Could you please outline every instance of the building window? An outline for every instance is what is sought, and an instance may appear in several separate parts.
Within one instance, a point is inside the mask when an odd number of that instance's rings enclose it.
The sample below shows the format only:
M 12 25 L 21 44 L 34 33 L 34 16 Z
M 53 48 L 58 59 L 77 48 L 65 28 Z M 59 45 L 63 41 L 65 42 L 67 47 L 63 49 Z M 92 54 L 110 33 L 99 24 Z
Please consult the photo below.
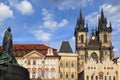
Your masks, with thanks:
M 109 76 L 109 80 L 111 80 L 111 76 Z
M 74 78 L 74 73 L 72 72 L 71 78 Z
M 85 36 L 81 35 L 81 43 L 84 43 L 84 37 Z
M 34 71 L 32 74 L 32 78 L 35 78 L 35 74 L 36 75 Z
M 68 71 L 66 74 L 66 78 L 68 78 Z
M 71 66 L 74 67 L 74 63 L 73 60 Z
M 81 55 L 81 59 L 84 59 L 84 55 Z
M 48 78 L 48 72 L 45 72 L 45 78 Z
M 51 62 L 52 65 L 55 65 L 55 61 L 53 59 Z
M 89 80 L 89 76 L 87 76 L 87 80 Z
M 96 76 L 96 80 L 98 80 L 98 76 Z
M 38 65 L 41 65 L 42 63 L 42 61 L 40 60 L 38 60 Z
M 20 60 L 20 65 L 23 65 L 23 60 Z
M 51 72 L 51 77 L 54 78 L 55 78 L 55 72 Z
M 106 69 L 106 67 L 103 68 Z
M 93 69 L 93 67 L 90 68 Z
M 96 69 L 96 67 L 93 68 Z
M 31 65 L 31 61 L 29 59 L 28 61 L 28 65 Z
M 105 80 L 107 80 L 107 76 L 105 76 Z
M 38 72 L 38 78 L 41 78 L 41 72 Z
M 33 65 L 36 65 L 36 60 L 33 60 Z
M 63 76 L 61 71 L 60 74 L 60 78 L 64 77 Z
M 91 55 L 92 59 L 96 61 L 97 62 L 98 62 L 98 58 L 96 53 L 94 51 Z
M 48 65 L 48 60 L 45 60 L 45 65 Z
M 68 67 L 68 61 L 66 61 L 66 67 Z
M 107 35 L 105 33 L 104 38 L 104 43 L 107 43 Z
M 113 80 L 116 80 L 115 77 L 116 76 L 113 76 Z
M 93 76 L 91 76 L 91 80 L 93 80 Z

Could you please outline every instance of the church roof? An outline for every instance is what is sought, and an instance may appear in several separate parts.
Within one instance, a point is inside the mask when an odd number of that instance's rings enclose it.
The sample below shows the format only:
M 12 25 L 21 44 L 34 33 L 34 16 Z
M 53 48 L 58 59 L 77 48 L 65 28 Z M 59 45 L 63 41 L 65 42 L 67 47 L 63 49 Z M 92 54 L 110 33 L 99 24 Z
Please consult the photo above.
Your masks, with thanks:
M 73 53 L 73 52 L 70 45 L 68 41 L 63 41 L 61 47 L 59 51 L 61 53 Z
M 48 46 L 43 44 L 13 44 L 13 49 L 15 58 L 16 57 L 22 57 L 32 51 L 35 50 L 42 53 L 42 54 L 46 56 L 48 49 L 49 48 L 51 48 L 51 47 Z M 54 50 L 53 51 L 54 56 L 58 56 L 57 49 L 52 48 Z M 0 50 L 2 50 L 2 46 L 0 46 Z
M 91 37 L 88 43 L 88 48 L 91 49 L 99 49 L 100 45 L 94 32 L 92 32 Z M 93 36 L 95 39 L 92 39 Z

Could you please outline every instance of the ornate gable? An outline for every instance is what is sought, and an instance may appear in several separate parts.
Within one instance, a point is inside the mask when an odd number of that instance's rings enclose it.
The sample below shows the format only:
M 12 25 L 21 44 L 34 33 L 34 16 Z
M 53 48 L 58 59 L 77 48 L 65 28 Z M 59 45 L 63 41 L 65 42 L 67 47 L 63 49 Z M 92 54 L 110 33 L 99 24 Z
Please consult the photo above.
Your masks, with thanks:
M 29 53 L 23 56 L 25 58 L 45 58 L 45 56 L 41 53 L 34 50 Z

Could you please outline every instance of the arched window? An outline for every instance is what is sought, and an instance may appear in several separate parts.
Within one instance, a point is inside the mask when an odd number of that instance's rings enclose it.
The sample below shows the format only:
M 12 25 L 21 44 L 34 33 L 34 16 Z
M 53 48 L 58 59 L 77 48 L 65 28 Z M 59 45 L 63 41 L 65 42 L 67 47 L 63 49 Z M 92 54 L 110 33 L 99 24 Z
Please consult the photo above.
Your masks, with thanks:
M 66 78 L 68 78 L 68 71 L 66 74 Z
M 84 37 L 85 36 L 81 35 L 81 43 L 84 43 Z
M 105 33 L 104 38 L 104 43 L 107 43 L 107 35 Z
M 97 62 L 98 62 L 98 58 L 96 53 L 94 51 L 91 55 L 91 56 L 93 59 L 94 60 Z
M 71 78 L 74 78 L 74 73 L 72 71 Z
M 74 67 L 74 62 L 72 60 L 71 66 Z
M 29 59 L 28 61 L 28 65 L 31 65 L 31 61 Z
M 36 60 L 33 60 L 33 65 L 36 65 Z
M 66 61 L 66 67 L 68 67 L 68 61 Z

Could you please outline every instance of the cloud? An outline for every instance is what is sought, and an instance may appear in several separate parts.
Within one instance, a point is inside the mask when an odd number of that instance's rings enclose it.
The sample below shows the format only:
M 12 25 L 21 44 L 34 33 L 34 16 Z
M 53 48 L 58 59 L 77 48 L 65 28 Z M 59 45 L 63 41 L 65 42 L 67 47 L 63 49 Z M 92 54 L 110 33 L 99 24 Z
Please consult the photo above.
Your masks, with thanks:
M 21 2 L 17 0 L 10 0 L 9 2 L 11 6 L 15 7 L 17 10 L 21 12 L 21 14 L 25 15 L 29 15 L 33 13 L 34 11 L 32 4 L 28 1 L 26 0 L 21 1 Z
M 54 14 L 46 9 L 42 9 L 43 21 L 44 21 L 42 26 L 47 29 L 54 30 L 55 30 L 62 27 L 66 26 L 67 22 L 68 23 L 67 19 L 63 19 L 59 22 L 54 19 Z
M 119 22 L 120 9 L 120 5 L 104 4 L 100 7 L 100 10 L 96 12 L 93 12 L 87 15 L 85 18 L 86 19 L 88 23 L 91 23 L 88 25 L 93 26 L 97 26 L 98 22 L 98 18 L 100 15 L 101 7 L 102 7 L 104 11 L 104 14 L 107 18 L 108 25 L 110 21 L 111 23 L 112 21 L 113 28 L 118 28 L 119 26 L 120 20 Z
M 89 24 L 90 22 L 89 26 L 97 26 L 98 22 L 98 14 L 99 16 L 98 12 L 95 12 L 91 13 L 85 17 L 85 19 Z
M 49 41 L 51 36 L 51 33 L 46 32 L 40 28 L 37 30 L 33 30 L 32 32 L 35 37 L 39 40 L 44 41 Z
M 53 3 L 57 5 L 60 10 L 70 9 L 74 9 L 80 6 L 81 5 L 83 7 L 85 7 L 92 4 L 93 0 L 51 0 L 52 2 Z
M 40 25 L 36 28 L 38 29 L 33 29 L 31 32 L 37 39 L 43 41 L 47 41 L 51 40 L 51 37 L 56 30 L 67 25 L 68 22 L 67 19 L 62 19 L 59 23 L 58 21 L 54 19 L 54 15 L 53 12 L 51 12 L 46 9 L 42 9 L 42 13 L 41 13 L 43 17 L 42 20 L 43 18 L 43 24 Z
M 13 12 L 10 8 L 10 7 L 2 3 L 0 3 L 0 23 L 1 23 L 7 19 L 10 18 L 14 17 L 13 16 Z
M 113 23 L 112 24 L 113 31 L 112 34 L 113 36 L 111 37 L 116 36 L 118 37 L 114 37 L 113 40 L 113 44 L 117 47 L 119 47 L 119 45 L 117 44 L 120 38 L 119 36 L 120 30 L 120 5 L 108 3 L 106 3 L 104 4 L 100 7 L 99 11 L 95 12 L 93 12 L 87 15 L 85 18 L 89 24 L 89 26 L 98 26 L 98 16 L 100 16 L 101 7 L 102 7 L 104 12 L 104 14 L 107 19 L 108 25 L 106 26 L 109 26 L 109 22 Z M 116 53 L 120 53 L 120 49 L 118 48 L 113 49 L 115 50 L 115 54 Z M 115 55 L 117 56 L 118 54 Z
M 31 3 L 27 1 L 22 1 L 17 7 L 18 10 L 23 14 L 28 14 L 28 15 L 33 13 L 34 11 Z

